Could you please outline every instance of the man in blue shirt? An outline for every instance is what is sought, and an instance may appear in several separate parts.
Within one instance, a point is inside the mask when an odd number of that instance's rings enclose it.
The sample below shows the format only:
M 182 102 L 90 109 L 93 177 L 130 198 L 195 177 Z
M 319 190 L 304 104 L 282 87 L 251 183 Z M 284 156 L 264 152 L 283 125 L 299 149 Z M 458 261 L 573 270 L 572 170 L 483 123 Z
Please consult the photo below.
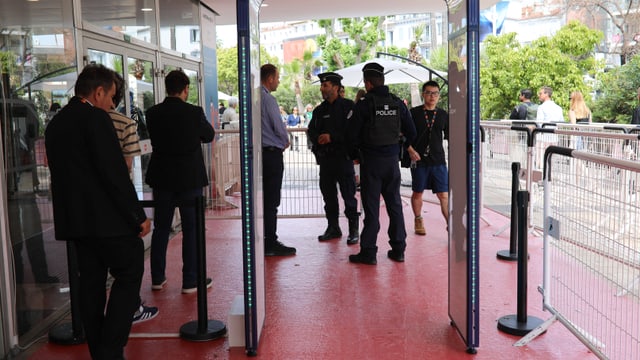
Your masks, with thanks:
M 296 249 L 285 245 L 278 241 L 277 230 L 277 211 L 281 198 L 281 189 L 284 169 L 283 158 L 283 152 L 290 144 L 286 128 L 282 120 L 277 100 L 270 92 L 275 91 L 279 84 L 279 71 L 273 64 L 266 64 L 261 67 L 261 117 L 262 135 L 263 205 L 265 256 L 280 256 L 295 255 Z

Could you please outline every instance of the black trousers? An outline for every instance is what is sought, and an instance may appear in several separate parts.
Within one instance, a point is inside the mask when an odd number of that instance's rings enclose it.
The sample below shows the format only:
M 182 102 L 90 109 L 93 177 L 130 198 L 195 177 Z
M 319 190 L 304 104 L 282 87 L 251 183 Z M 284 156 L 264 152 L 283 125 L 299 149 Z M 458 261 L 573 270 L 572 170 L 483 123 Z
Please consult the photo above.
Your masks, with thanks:
M 339 186 L 341 195 L 345 205 L 344 215 L 349 219 L 357 219 L 358 215 L 357 206 L 357 201 L 355 197 L 356 188 L 353 161 L 347 159 L 343 157 L 319 157 L 320 171 L 319 176 L 320 188 L 325 204 L 324 208 L 326 217 L 330 226 L 338 226 L 339 207 L 337 189 L 337 185 Z
M 365 216 L 363 222 L 364 226 L 360 237 L 361 245 L 361 251 L 369 255 L 375 255 L 377 251 L 377 238 L 380 227 L 380 195 L 384 200 L 389 220 L 389 227 L 387 232 L 391 248 L 396 251 L 404 252 L 406 245 L 406 234 L 400 192 L 401 179 L 398 159 L 396 155 L 384 157 L 362 154 L 360 170 L 361 196 Z
M 283 157 L 283 151 L 277 148 L 269 147 L 271 148 L 263 148 L 262 156 L 263 184 L 263 212 L 264 234 L 265 246 L 276 242 L 278 238 L 277 233 L 277 213 L 281 198 L 281 189 L 284 170 Z
M 99 360 L 124 359 L 123 352 L 128 340 L 134 314 L 139 305 L 139 294 L 144 268 L 144 245 L 142 240 L 135 236 L 109 238 L 86 238 L 75 242 L 77 248 L 79 279 L 79 293 L 81 316 L 92 359 Z M 105 287 L 108 270 L 114 278 L 107 301 Z

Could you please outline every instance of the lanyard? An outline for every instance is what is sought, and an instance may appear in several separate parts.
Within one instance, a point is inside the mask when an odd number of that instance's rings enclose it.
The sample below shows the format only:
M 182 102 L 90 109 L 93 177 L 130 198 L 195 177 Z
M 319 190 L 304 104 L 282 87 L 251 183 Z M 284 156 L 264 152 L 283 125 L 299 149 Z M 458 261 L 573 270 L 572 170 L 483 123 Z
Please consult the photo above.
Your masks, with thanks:
M 429 129 L 430 130 L 432 128 L 435 121 L 437 110 L 430 110 L 424 109 L 426 123 L 427 129 Z M 431 117 L 429 117 L 429 112 L 433 113 Z

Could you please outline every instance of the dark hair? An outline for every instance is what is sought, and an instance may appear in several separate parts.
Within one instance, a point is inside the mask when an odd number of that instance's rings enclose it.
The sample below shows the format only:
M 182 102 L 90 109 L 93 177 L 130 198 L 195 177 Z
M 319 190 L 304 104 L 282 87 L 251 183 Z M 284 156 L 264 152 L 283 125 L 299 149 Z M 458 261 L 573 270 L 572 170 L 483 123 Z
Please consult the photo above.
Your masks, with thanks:
M 427 86 L 428 87 L 434 87 L 438 88 L 439 91 L 440 89 L 440 85 L 435 81 L 431 80 L 426 82 L 425 82 L 422 87 L 422 92 L 424 92 Z
M 368 81 L 375 87 L 383 86 L 385 81 L 384 76 L 372 75 L 371 76 L 372 72 L 365 72 L 363 75 L 363 80 Z
M 275 75 L 277 71 L 277 68 L 272 64 L 265 64 L 261 66 L 260 77 L 261 82 L 262 82 L 266 81 L 268 77 Z
M 60 103 L 56 102 L 53 102 L 50 107 L 49 111 L 51 112 L 55 112 L 61 109 L 61 107 Z
M 165 85 L 166 93 L 171 96 L 172 95 L 176 95 L 183 91 L 190 83 L 188 76 L 181 70 L 174 70 L 169 72 L 165 78 Z
M 125 83 L 123 78 L 119 73 L 115 72 L 114 71 L 115 77 L 116 91 L 114 96 L 113 97 L 113 102 L 115 107 L 118 107 L 119 104 L 122 100 L 124 96 L 125 88 Z
M 532 91 L 529 89 L 523 89 L 520 91 L 520 95 L 524 97 L 526 99 L 531 99 L 532 95 Z
M 101 87 L 105 89 L 109 89 L 115 84 L 115 72 L 101 64 L 89 64 L 83 68 L 82 72 L 79 74 L 74 87 L 74 91 L 77 96 L 86 97 L 90 96 L 97 88 Z

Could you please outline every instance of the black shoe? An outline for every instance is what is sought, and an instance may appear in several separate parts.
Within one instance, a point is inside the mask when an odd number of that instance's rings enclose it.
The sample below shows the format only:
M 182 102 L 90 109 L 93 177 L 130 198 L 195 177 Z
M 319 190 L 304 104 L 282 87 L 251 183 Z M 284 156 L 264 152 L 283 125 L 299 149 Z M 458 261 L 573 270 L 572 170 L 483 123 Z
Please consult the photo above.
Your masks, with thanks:
M 332 226 L 328 226 L 328 227 L 322 235 L 318 236 L 318 240 L 321 241 L 326 241 L 334 239 L 339 238 L 343 235 L 342 234 L 341 230 L 337 227 Z
M 349 261 L 353 263 L 358 263 L 370 265 L 376 265 L 377 261 L 375 255 L 373 256 L 367 256 L 361 253 L 350 255 L 349 257 Z
M 359 239 L 359 223 L 358 218 L 354 218 L 349 220 L 349 234 L 347 238 L 347 244 L 349 245 L 353 245 L 358 243 Z
M 279 241 L 275 241 L 273 244 L 265 245 L 265 249 L 264 256 L 288 256 L 296 254 L 296 250 L 294 247 L 290 247 L 286 246 Z
M 389 258 L 394 261 L 399 262 L 403 262 L 405 261 L 404 254 L 405 253 L 393 250 L 389 250 L 387 254 L 388 258 Z

